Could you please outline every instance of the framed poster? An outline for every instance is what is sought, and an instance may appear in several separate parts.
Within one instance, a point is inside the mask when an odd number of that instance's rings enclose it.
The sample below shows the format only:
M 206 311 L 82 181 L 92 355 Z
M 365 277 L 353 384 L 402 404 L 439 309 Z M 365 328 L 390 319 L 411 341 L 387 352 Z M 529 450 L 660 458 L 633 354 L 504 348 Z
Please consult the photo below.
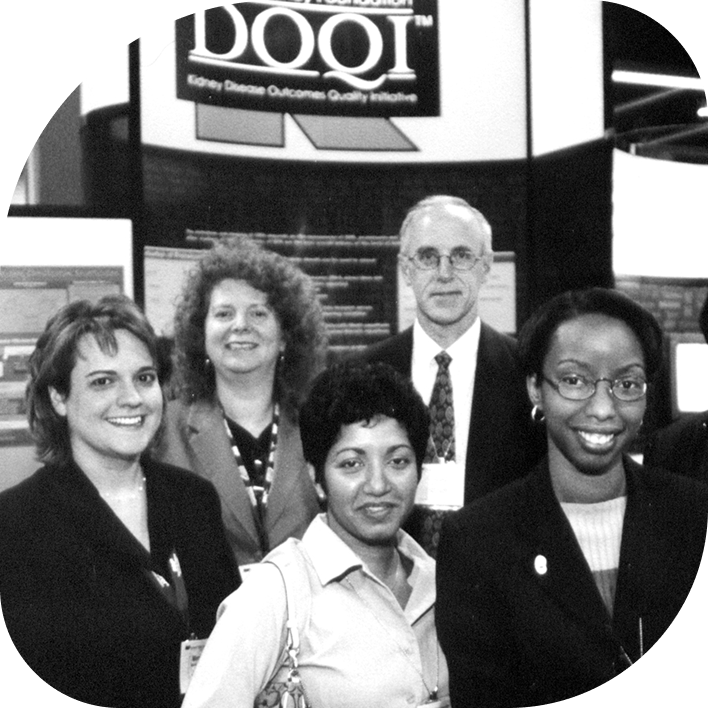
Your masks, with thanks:
M 13 217 L 6 220 L 0 241 L 3 256 L 0 262 L 0 471 L 0 489 L 11 485 L 34 470 L 37 465 L 27 453 L 24 461 L 17 458 L 18 452 L 7 448 L 33 448 L 29 434 L 24 397 L 28 368 L 28 360 L 37 338 L 44 329 L 47 320 L 66 304 L 81 299 L 96 301 L 105 295 L 122 293 L 133 297 L 132 225 L 130 221 L 86 218 Z

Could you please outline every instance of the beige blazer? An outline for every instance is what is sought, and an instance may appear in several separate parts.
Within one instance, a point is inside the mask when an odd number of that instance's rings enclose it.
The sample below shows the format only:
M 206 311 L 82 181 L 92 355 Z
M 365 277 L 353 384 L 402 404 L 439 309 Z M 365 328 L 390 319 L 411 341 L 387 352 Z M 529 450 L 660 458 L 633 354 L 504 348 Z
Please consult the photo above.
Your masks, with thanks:
M 158 460 L 193 471 L 213 484 L 220 497 L 223 520 L 229 543 L 239 565 L 260 561 L 265 555 L 261 547 L 250 501 L 235 460 L 220 408 L 212 402 L 199 401 L 188 404 L 175 400 L 169 402 L 166 409 L 164 430 L 159 443 L 152 455 Z M 301 538 L 310 522 L 319 511 L 318 498 L 304 459 L 297 425 L 286 414 L 281 414 L 275 458 L 274 476 L 266 513 L 266 530 L 269 546 L 266 552 L 290 537 Z

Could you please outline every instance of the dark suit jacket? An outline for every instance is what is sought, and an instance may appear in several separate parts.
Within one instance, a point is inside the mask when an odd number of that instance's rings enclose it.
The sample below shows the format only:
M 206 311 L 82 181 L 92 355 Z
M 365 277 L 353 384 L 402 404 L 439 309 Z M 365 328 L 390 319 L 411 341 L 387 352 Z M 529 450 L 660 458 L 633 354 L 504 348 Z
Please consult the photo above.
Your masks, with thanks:
M 212 631 L 219 602 L 239 585 L 238 573 L 228 548 L 220 519 L 218 498 L 212 486 L 188 472 L 145 460 L 143 464 L 146 480 L 151 553 L 147 552 L 119 520 L 78 466 L 42 468 L 26 481 L 0 494 L 0 600 L 7 629 L 21 656 L 42 679 L 64 694 L 91 704 L 136 708 L 179 707 L 179 646 L 192 632 L 204 639 Z M 188 597 L 188 619 L 162 596 L 146 573 L 153 570 L 170 579 L 167 563 L 173 549 L 177 552 Z
M 223 522 L 232 551 L 239 565 L 261 561 L 263 554 L 250 500 L 240 474 L 224 424 L 223 413 L 218 405 L 205 401 L 197 401 L 188 405 L 179 400 L 169 401 L 166 409 L 164 430 L 158 447 L 153 454 L 158 460 L 188 469 L 212 483 L 218 492 L 221 502 Z M 298 426 L 286 415 L 281 412 L 276 453 L 274 478 L 268 501 L 265 523 L 270 548 L 274 548 L 289 537 L 301 538 L 311 521 L 320 509 L 314 484 L 308 473 L 302 450 Z
M 613 614 L 610 618 L 570 525 L 554 495 L 546 460 L 528 476 L 446 518 L 438 551 L 436 617 L 439 639 L 449 664 L 452 705 L 456 708 L 469 706 L 510 707 L 545 704 L 575 696 L 608 681 L 629 665 L 625 653 L 633 663 L 640 655 L 640 618 L 645 652 L 668 628 L 683 604 L 694 581 L 701 560 L 708 522 L 708 488 L 692 480 L 654 470 L 646 470 L 627 458 L 628 496 L 621 543 L 619 572 Z M 545 558 L 546 572 L 539 572 L 538 556 Z
M 540 458 L 545 449 L 545 432 L 532 426 L 530 415 L 530 405 L 514 339 L 482 323 L 477 360 L 465 472 L 465 504 L 526 474 Z M 406 376 L 411 377 L 413 330 L 409 328 L 401 333 L 369 347 L 360 357 L 368 361 L 384 361 Z
M 698 479 L 704 482 L 708 482 L 708 411 L 702 413 L 683 417 L 657 432 L 647 440 L 644 451 L 644 463 L 648 466 L 657 467 Z

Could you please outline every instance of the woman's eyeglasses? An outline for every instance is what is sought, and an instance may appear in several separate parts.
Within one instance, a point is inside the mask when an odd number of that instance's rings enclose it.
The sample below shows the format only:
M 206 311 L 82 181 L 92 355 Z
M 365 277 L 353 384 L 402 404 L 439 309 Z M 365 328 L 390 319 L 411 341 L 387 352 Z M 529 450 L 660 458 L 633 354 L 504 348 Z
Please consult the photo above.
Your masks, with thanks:
M 587 379 L 580 375 L 573 374 L 562 376 L 559 381 L 554 381 L 542 374 L 542 378 L 564 398 L 577 401 L 590 399 L 594 394 L 598 383 L 604 381 L 608 383 L 610 392 L 615 399 L 625 402 L 633 402 L 642 399 L 646 394 L 648 384 L 643 378 L 636 376 L 623 377 L 613 380 L 602 378 L 592 381 Z

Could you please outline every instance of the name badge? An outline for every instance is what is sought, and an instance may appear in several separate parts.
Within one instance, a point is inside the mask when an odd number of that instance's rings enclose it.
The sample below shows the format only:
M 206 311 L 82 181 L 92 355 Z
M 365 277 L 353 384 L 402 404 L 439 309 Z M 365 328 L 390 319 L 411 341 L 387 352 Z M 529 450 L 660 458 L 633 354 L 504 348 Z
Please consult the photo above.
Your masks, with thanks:
M 206 644 L 207 639 L 191 639 L 181 642 L 180 659 L 180 690 L 182 694 L 186 693 L 199 660 Z
M 415 499 L 415 503 L 419 505 L 459 508 L 464 504 L 464 466 L 453 461 L 440 463 L 424 463 L 423 466 L 421 479 L 418 485 Z

